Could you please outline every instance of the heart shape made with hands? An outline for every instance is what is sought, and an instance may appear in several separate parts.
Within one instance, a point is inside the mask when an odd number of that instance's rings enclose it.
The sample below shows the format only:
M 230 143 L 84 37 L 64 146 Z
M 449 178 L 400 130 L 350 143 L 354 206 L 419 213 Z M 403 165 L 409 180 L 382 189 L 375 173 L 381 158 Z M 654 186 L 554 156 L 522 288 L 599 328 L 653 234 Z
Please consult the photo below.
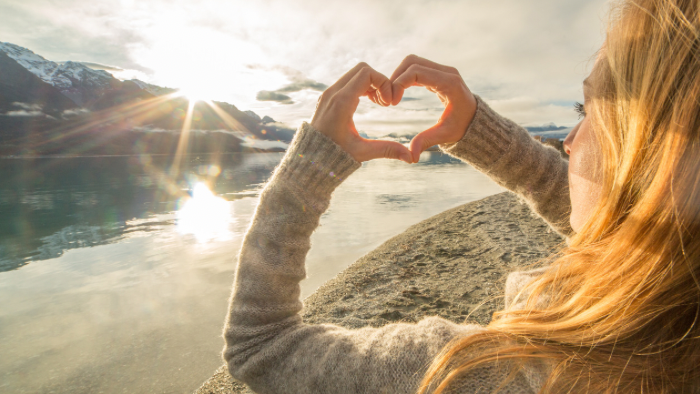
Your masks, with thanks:
M 430 146 L 457 142 L 462 138 L 476 111 L 476 100 L 455 68 L 438 64 L 414 55 L 407 56 L 389 78 L 378 72 L 365 63 L 360 63 L 344 75 L 324 92 L 319 99 L 316 110 L 311 122 L 312 126 L 329 137 L 360 162 L 380 158 L 398 159 L 410 163 L 417 163 L 421 153 Z M 408 148 L 397 142 L 381 140 L 369 140 L 360 136 L 354 124 L 353 117 L 362 96 L 367 96 L 373 103 L 383 106 L 398 105 L 403 97 L 405 90 L 414 86 L 421 86 L 436 94 L 446 108 L 435 125 L 417 134 L 412 140 Z

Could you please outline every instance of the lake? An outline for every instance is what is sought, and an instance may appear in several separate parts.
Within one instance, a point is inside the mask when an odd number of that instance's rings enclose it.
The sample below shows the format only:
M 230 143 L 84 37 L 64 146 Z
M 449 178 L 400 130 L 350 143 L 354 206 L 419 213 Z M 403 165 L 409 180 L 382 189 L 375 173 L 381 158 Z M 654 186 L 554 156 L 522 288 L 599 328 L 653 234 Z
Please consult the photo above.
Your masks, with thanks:
M 22 159 L 0 159 L 0 355 L 0 393 L 191 393 L 221 365 L 222 328 L 239 248 L 262 188 L 283 153 L 252 153 L 248 154 L 188 157 L 175 167 L 170 157 L 158 156 Z M 308 279 L 302 282 L 302 294 L 308 295 L 347 266 L 405 228 L 442 211 L 504 190 L 468 165 L 440 153 L 425 152 L 418 164 L 408 165 L 399 161 L 379 160 L 366 163 L 338 189 L 314 236 L 307 262 Z

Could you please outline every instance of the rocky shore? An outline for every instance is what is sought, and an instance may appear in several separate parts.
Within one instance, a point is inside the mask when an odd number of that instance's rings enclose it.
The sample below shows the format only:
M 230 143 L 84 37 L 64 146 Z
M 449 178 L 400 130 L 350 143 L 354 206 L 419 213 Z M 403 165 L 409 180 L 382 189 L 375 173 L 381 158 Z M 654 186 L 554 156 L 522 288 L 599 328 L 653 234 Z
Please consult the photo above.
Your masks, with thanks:
M 395 322 L 416 322 L 426 316 L 437 315 L 458 323 L 468 321 L 487 325 L 493 312 L 502 308 L 505 278 L 509 272 L 542 266 L 546 257 L 563 246 L 564 240 L 512 194 L 506 192 L 448 210 L 411 227 L 363 257 L 320 288 L 305 300 L 304 320 L 309 323 L 329 323 L 351 328 L 370 326 L 376 327 Z M 223 365 L 195 394 L 252 393 L 245 385 L 234 380 Z

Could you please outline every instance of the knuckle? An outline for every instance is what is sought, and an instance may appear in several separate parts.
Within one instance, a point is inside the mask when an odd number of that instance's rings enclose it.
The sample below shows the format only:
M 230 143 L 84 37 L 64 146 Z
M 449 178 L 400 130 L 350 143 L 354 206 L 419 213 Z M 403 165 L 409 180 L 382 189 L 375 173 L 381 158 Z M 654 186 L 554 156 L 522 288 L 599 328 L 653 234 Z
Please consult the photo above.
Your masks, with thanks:
M 417 61 L 420 59 L 417 55 L 413 54 L 409 54 L 405 59 L 404 61 L 412 63 Z
M 458 85 L 462 83 L 463 82 L 461 76 L 453 74 L 450 74 L 448 77 L 450 82 L 453 84 Z
M 365 62 L 359 62 L 356 67 L 361 70 L 368 67 L 370 66 Z
M 396 151 L 389 146 L 385 146 L 383 150 L 383 157 L 388 158 L 395 158 L 398 156 Z
M 459 75 L 459 70 L 458 72 L 457 68 L 453 67 L 449 66 L 451 67 L 448 67 L 448 70 L 450 73 Z
M 421 68 L 421 66 L 417 64 L 413 64 L 408 67 L 407 71 L 411 73 L 418 73 Z

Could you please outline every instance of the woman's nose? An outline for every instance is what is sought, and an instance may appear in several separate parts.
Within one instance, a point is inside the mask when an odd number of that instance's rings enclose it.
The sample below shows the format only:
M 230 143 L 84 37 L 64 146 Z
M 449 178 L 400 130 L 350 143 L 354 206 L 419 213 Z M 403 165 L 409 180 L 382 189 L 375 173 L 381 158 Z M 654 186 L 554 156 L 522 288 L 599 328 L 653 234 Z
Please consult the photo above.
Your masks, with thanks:
M 563 146 L 565 151 L 567 155 L 571 155 L 571 147 L 573 143 L 573 141 L 580 127 L 582 122 L 579 122 L 570 132 L 567 136 L 563 142 Z

